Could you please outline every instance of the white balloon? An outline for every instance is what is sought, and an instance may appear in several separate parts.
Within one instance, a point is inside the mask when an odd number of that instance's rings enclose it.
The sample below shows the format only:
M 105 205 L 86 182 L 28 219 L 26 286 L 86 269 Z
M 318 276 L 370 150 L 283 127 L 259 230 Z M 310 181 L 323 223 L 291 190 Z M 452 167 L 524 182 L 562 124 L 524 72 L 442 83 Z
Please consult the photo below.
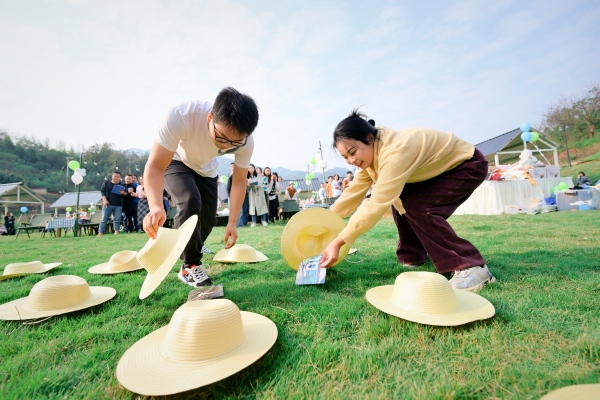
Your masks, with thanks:
M 76 185 L 80 184 L 83 180 L 83 177 L 81 175 L 77 174 L 73 174 L 71 177 L 72 182 L 76 184 Z
M 311 180 L 305 180 L 306 185 L 309 186 L 311 185 Z
M 324 169 L 328 168 L 327 167 L 327 162 L 325 160 L 321 160 L 320 162 L 319 160 L 319 168 Z
M 316 161 L 318 162 L 322 160 L 320 153 L 318 153 L 315 157 Z

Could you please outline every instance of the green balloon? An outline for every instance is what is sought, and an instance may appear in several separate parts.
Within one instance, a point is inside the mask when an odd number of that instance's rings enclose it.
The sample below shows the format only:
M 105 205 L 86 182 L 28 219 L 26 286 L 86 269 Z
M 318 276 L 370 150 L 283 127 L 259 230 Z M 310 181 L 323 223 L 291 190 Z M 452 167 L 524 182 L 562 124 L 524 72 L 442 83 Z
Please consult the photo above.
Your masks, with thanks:
M 66 211 L 69 212 L 73 209 L 70 207 L 66 207 Z
M 531 132 L 531 142 L 534 142 L 538 140 L 539 138 L 539 133 L 537 132 Z
M 80 167 L 80 163 L 79 162 L 75 160 L 71 160 L 70 162 L 69 160 L 68 167 L 73 171 Z
M 317 162 L 315 157 L 314 156 L 310 158 L 310 164 L 312 165 L 316 165 Z
M 566 182 L 562 182 L 557 185 L 557 186 L 559 189 L 560 190 L 566 189 L 568 188 L 568 184 Z

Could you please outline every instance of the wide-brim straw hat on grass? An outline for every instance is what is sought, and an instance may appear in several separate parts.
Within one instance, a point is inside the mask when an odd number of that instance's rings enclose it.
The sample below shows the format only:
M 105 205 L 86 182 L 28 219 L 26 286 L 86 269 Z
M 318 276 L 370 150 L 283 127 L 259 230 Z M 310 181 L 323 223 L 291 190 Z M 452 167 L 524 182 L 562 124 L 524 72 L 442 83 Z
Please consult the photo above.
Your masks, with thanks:
M 345 227 L 346 225 L 342 218 L 333 212 L 323 208 L 312 208 L 296 213 L 287 223 L 282 234 L 281 243 L 281 249 L 283 257 L 286 262 L 292 269 L 297 270 L 304 259 L 323 254 L 327 247 L 338 235 Z M 338 260 L 334 265 L 338 264 L 348 254 L 349 243 L 341 247 Z
M 579 385 L 574 385 L 563 387 L 548 393 L 539 399 L 541 400 L 596 400 L 600 399 L 600 384 L 581 384 Z
M 0 276 L 0 280 L 3 280 L 11 278 L 25 275 L 30 274 L 35 274 L 44 273 L 62 264 L 63 263 L 52 263 L 44 264 L 40 261 L 31 261 L 33 262 L 28 262 L 12 263 L 7 265 L 4 270 L 2 276 Z
M 488 300 L 477 294 L 453 288 L 445 277 L 436 273 L 419 271 L 401 273 L 396 279 L 394 285 L 387 285 L 373 288 L 367 291 L 366 298 L 372 305 L 384 312 L 406 320 L 427 325 L 442 326 L 456 326 L 479 320 L 490 318 L 495 314 L 495 308 Z
M 139 296 L 140 299 L 144 299 L 150 295 L 160 284 L 165 278 L 183 251 L 195 229 L 198 219 L 198 215 L 194 215 L 189 218 L 177 229 L 173 229 L 161 227 L 159 228 L 155 239 L 149 239 L 143 248 L 137 253 L 137 259 L 139 262 L 148 273 L 142 286 Z
M 108 262 L 89 267 L 88 272 L 92 274 L 114 274 L 134 271 L 145 268 L 139 263 L 136 257 L 138 252 L 127 250 L 116 252 L 111 256 Z
M 112 299 L 116 294 L 116 290 L 110 287 L 92 286 L 90 287 L 85 279 L 77 276 L 69 275 L 59 275 L 46 278 L 35 284 L 27 297 L 22 298 L 0 305 L 0 320 L 24 320 L 41 318 L 58 315 L 80 310 L 98 305 Z
M 240 263 L 238 262 L 248 263 L 259 262 L 268 260 L 267 256 L 248 245 L 244 244 L 237 244 L 229 249 L 223 249 L 216 253 L 214 257 L 213 256 L 213 261 L 217 261 L 223 263 Z
M 204 386 L 216 382 L 232 375 L 249 366 L 265 354 L 274 344 L 278 334 L 276 325 L 268 318 L 255 313 L 240 311 L 234 303 L 226 299 L 213 299 L 188 302 L 179 307 L 173 315 L 168 325 L 153 332 L 138 341 L 123 354 L 116 367 L 116 375 L 120 384 L 133 392 L 148 396 L 157 396 L 175 394 Z

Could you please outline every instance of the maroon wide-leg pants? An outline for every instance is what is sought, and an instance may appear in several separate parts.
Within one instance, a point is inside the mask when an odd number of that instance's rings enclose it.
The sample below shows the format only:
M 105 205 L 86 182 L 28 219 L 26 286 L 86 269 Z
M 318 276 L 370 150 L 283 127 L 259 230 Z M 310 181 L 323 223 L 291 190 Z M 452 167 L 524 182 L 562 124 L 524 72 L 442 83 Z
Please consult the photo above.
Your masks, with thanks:
M 476 149 L 473 157 L 451 170 L 447 171 L 436 177 L 426 181 L 406 184 L 404 189 L 400 196 L 406 213 L 401 216 L 392 206 L 392 213 L 398 229 L 399 239 L 396 253 L 399 261 L 404 264 L 423 264 L 428 254 L 439 274 L 485 264 L 484 260 L 479 251 L 468 241 L 457 236 L 447 220 L 452 214 L 472 193 L 486 178 L 488 171 L 488 162 L 480 151 Z

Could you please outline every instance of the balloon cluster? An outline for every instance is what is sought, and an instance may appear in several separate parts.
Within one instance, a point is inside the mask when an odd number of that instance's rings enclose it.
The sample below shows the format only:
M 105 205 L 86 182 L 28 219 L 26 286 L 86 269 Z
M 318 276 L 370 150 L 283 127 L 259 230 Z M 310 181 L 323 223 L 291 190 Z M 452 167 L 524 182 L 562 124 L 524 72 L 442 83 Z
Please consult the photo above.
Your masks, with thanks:
M 80 168 L 80 164 L 79 162 L 75 160 L 71 160 L 68 164 L 69 168 L 74 171 L 73 175 L 71 177 L 72 182 L 77 185 L 81 184 L 83 180 L 83 177 L 87 176 L 86 175 L 86 170 L 82 168 Z
M 522 140 L 526 142 L 536 142 L 539 138 L 539 133 L 537 132 L 532 132 L 531 129 L 531 125 L 528 123 L 524 123 L 522 124 L 521 124 L 520 128 L 522 132 L 521 137 Z
M 323 169 L 323 170 L 327 168 L 327 162 L 320 157 L 322 156 L 318 153 L 317 155 L 313 156 L 309 159 L 309 170 L 305 177 L 305 183 L 310 187 L 311 182 L 315 177 L 315 172 L 317 168 Z
M 25 206 L 24 206 L 20 208 L 21 213 L 26 213 L 28 210 L 29 209 Z
M 553 192 L 555 193 L 560 191 L 568 189 L 568 184 L 565 182 L 561 182 L 553 188 Z

